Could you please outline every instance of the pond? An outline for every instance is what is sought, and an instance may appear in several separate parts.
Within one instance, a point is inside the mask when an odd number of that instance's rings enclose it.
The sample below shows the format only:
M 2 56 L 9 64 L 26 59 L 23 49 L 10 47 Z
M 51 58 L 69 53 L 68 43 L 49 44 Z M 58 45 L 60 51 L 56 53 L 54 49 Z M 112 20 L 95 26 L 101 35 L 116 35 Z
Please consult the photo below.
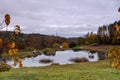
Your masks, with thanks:
M 97 61 L 101 59 L 105 59 L 105 53 L 100 53 L 96 52 L 92 53 L 94 52 L 91 53 L 90 51 L 79 51 L 68 50 L 64 51 L 56 51 L 56 53 L 53 57 L 53 55 L 49 56 L 42 54 L 43 55 L 39 55 L 36 57 L 26 58 L 22 59 L 23 63 L 23 66 L 26 67 L 33 67 L 37 66 L 35 67 L 40 66 L 48 66 L 52 64 L 60 64 L 58 65 L 72 64 L 76 62 L 72 61 L 71 60 L 71 59 L 80 58 L 84 58 L 88 60 L 89 62 L 93 62 Z M 53 61 L 49 63 L 44 63 L 39 61 L 45 59 L 43 60 L 48 59 Z M 13 68 L 13 61 L 8 61 L 8 65 L 9 63 Z M 15 68 L 16 68 L 19 66 L 17 65 Z

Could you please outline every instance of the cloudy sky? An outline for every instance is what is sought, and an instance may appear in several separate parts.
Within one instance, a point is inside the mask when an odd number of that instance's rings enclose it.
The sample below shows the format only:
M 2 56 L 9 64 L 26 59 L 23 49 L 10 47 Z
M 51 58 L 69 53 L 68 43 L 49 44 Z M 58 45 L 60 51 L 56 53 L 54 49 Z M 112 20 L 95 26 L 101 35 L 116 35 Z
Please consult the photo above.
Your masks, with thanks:
M 0 0 L 0 21 L 2 21 L 4 14 L 9 13 L 11 16 L 11 23 L 9 26 L 9 30 L 13 30 L 14 26 L 15 25 L 17 24 L 21 26 L 23 34 L 24 33 L 38 33 L 50 35 L 57 35 L 65 37 L 75 37 L 84 35 L 89 31 L 91 31 L 96 32 L 98 27 L 103 25 L 106 24 L 112 23 L 120 19 L 120 13 L 117 12 L 117 11 L 120 6 L 120 0 Z

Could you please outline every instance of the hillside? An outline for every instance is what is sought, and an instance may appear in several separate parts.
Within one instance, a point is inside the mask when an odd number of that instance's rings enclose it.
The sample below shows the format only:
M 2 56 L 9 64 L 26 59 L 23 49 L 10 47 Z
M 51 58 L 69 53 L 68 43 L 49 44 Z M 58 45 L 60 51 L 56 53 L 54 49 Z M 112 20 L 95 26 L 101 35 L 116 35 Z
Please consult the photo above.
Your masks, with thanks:
M 19 49 L 26 49 L 24 48 L 28 47 L 32 49 L 34 48 L 37 49 L 41 49 L 49 47 L 53 47 L 51 46 L 55 43 L 62 44 L 63 42 L 67 42 L 69 40 L 67 38 L 55 36 L 47 35 L 39 34 L 35 33 L 27 34 L 22 33 L 18 36 L 20 37 L 14 37 L 17 39 L 15 41 L 17 45 L 18 50 Z M 6 37 L 6 39 L 8 39 L 10 34 L 15 32 L 6 31 L 8 32 L 2 31 L 0 33 L 0 38 L 2 38 Z

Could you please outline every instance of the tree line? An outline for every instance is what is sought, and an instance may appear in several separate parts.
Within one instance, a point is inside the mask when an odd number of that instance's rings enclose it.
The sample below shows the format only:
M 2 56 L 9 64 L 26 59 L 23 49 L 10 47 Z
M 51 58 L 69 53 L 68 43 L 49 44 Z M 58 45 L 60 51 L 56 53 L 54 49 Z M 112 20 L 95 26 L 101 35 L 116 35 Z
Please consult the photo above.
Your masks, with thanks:
M 67 38 L 55 36 L 45 35 L 39 34 L 35 33 L 37 34 L 33 33 L 29 34 L 20 33 L 19 38 L 17 38 L 15 42 L 16 42 L 16 47 L 20 50 L 27 50 L 42 49 L 52 47 L 54 43 L 63 44 L 61 43 L 67 42 Z M 12 33 L 14 32 L 8 31 L 7 32 L 1 31 L 0 36 L 0 37 L 4 37 L 4 35 L 7 35 Z
M 109 45 L 107 44 L 114 45 L 120 45 L 120 19 L 119 21 L 115 21 L 114 23 L 108 25 L 104 25 L 99 27 L 97 33 L 96 34 L 92 32 L 88 32 L 85 36 L 86 37 L 78 37 L 76 43 L 80 45 L 87 45 L 96 44 L 94 43 L 98 44 Z

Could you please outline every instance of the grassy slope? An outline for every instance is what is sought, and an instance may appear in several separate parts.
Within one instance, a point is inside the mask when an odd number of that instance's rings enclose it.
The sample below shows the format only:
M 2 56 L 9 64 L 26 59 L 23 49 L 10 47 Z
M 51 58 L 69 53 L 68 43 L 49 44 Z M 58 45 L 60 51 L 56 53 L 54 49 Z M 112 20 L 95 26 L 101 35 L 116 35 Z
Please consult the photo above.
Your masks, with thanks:
M 120 80 L 120 75 L 115 69 L 110 67 L 109 65 L 109 61 L 107 60 L 102 60 L 104 61 L 93 62 L 89 63 L 89 62 L 82 63 L 69 65 L 65 65 L 59 66 L 60 65 L 55 65 L 44 67 L 36 67 L 16 69 L 11 69 L 10 71 L 6 72 L 4 72 L 0 73 L 0 80 Z
M 99 45 L 97 46 L 85 46 L 81 47 L 81 49 L 86 50 L 101 51 L 106 52 L 110 49 L 113 48 L 120 47 L 120 45 Z

